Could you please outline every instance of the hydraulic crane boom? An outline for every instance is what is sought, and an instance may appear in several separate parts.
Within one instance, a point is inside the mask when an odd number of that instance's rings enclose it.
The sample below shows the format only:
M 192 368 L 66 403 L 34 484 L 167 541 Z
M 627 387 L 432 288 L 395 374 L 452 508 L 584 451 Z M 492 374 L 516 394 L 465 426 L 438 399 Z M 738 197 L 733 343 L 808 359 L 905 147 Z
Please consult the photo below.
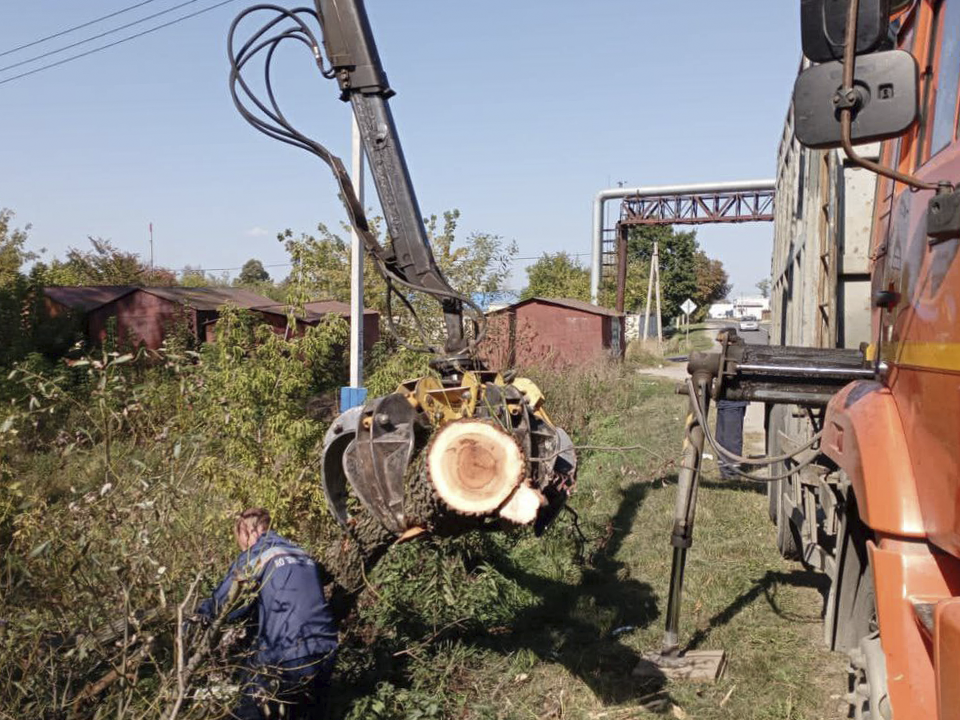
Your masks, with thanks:
M 446 331 L 445 352 L 450 355 L 460 355 L 465 349 L 462 303 L 442 275 L 434 259 L 388 101 L 395 93 L 390 87 L 380 59 L 362 0 L 317 0 L 317 12 L 322 28 L 324 46 L 335 77 L 341 89 L 341 99 L 351 104 L 357 122 L 392 242 L 392 250 L 386 259 L 397 274 L 438 297 L 443 311 Z
M 438 373 L 405 382 L 394 392 L 345 411 L 331 425 L 323 444 L 322 485 L 329 509 L 346 534 L 340 556 L 331 562 L 345 587 L 364 574 L 355 568 L 372 564 L 392 541 L 425 532 L 452 536 L 479 527 L 531 524 L 541 533 L 562 509 L 575 482 L 577 461 L 570 437 L 547 416 L 542 393 L 533 382 L 512 372 L 487 370 L 478 355 L 484 315 L 472 299 L 449 286 L 433 255 L 388 102 L 392 94 L 376 48 L 363 0 L 317 0 L 315 8 L 288 9 L 275 5 L 256 5 L 240 13 L 230 29 L 231 92 L 238 110 L 249 123 L 267 135 L 315 154 L 332 169 L 349 217 L 387 287 L 387 307 L 383 317 L 397 343 L 411 348 L 395 326 L 389 298 L 396 297 L 408 309 L 422 338 L 419 348 L 437 355 L 431 364 Z M 341 159 L 291 126 L 280 108 L 271 84 L 271 62 L 279 43 L 296 40 L 310 49 L 323 77 L 338 81 L 341 100 L 350 102 L 370 165 L 391 240 L 386 249 L 375 239 Z M 418 320 L 410 294 L 427 294 L 438 301 L 444 318 L 442 342 Z M 245 78 L 244 67 L 257 56 L 264 60 L 266 98 L 259 97 Z M 236 41 L 238 24 L 254 13 L 273 16 L 243 44 Z M 464 331 L 465 310 L 475 322 L 472 334 Z M 313 33 L 314 20 L 320 25 L 322 41 Z

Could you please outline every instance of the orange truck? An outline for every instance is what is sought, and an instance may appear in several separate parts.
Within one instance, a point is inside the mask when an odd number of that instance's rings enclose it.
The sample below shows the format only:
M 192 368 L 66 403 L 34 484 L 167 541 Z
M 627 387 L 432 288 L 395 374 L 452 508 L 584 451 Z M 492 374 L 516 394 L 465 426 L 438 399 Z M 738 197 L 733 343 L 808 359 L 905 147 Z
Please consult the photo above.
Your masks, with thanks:
M 686 387 L 691 403 L 673 534 L 674 566 L 663 656 L 675 655 L 685 553 L 690 546 L 702 452 L 707 442 L 749 478 L 766 481 L 780 552 L 828 575 L 832 581 L 825 611 L 825 638 L 831 649 L 850 653 L 850 718 L 960 720 L 960 257 L 960 0 L 800 0 L 804 56 L 779 153 L 769 347 L 746 346 L 731 332 L 718 353 L 691 355 Z M 763 401 L 767 409 L 767 458 L 738 458 L 718 446 L 705 420 L 711 399 Z
M 828 572 L 832 580 L 826 615 L 826 636 L 832 647 L 850 652 L 852 717 L 960 720 L 960 319 L 960 206 L 955 187 L 960 179 L 958 100 L 960 96 L 960 0 L 923 0 L 905 3 L 861 3 L 857 9 L 860 33 L 853 43 L 848 3 L 842 18 L 848 43 L 861 52 L 865 19 L 869 27 L 871 11 L 884 13 L 892 20 L 882 41 L 854 59 L 856 96 L 848 113 L 855 115 L 858 101 L 874 112 L 859 140 L 882 140 L 872 147 L 834 133 L 842 122 L 844 87 L 837 84 L 847 57 L 812 65 L 799 77 L 791 115 L 796 134 L 783 143 L 800 147 L 812 172 L 832 163 L 840 178 L 822 183 L 807 199 L 810 214 L 832 205 L 842 208 L 834 224 L 821 217 L 819 267 L 806 275 L 817 288 L 815 307 L 790 312 L 787 251 L 797 234 L 778 224 L 772 337 L 806 331 L 809 346 L 831 347 L 865 340 L 864 356 L 876 375 L 849 383 L 831 398 L 812 429 L 822 430 L 820 457 L 811 470 L 771 485 L 771 513 L 778 523 L 780 549 Z M 767 445 L 773 454 L 804 439 L 796 406 L 770 407 Z M 906 79 L 897 87 L 899 69 L 890 64 L 859 82 L 859 68 L 899 52 Z M 805 2 L 804 49 L 817 42 L 806 35 L 817 4 Z M 876 175 L 872 197 L 864 201 L 864 172 Z M 907 128 L 879 126 L 900 115 L 911 118 Z M 902 107 L 883 108 L 888 92 L 902 95 Z M 810 72 L 831 76 L 823 83 L 809 81 Z M 829 9 L 820 8 L 821 26 L 829 26 Z M 846 141 L 858 145 L 851 154 L 842 149 Z M 780 176 L 785 186 L 794 187 L 789 174 Z M 869 286 L 869 303 L 861 302 Z

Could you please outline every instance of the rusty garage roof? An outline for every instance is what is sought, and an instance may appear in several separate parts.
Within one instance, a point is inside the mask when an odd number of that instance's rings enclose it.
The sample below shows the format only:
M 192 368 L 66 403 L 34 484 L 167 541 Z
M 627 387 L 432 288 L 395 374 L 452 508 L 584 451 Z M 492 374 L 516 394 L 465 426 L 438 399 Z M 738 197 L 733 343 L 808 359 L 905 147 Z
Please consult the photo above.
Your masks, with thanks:
M 46 286 L 43 291 L 45 296 L 65 307 L 86 312 L 111 302 L 137 289 L 132 286 Z
M 514 309 L 533 303 L 539 303 L 557 306 L 597 315 L 613 317 L 622 317 L 622 314 L 615 310 L 595 305 L 588 302 L 575 299 L 563 298 L 555 298 L 533 297 L 490 312 L 489 314 L 495 314 Z
M 138 289 L 170 301 L 185 305 L 200 311 L 216 310 L 225 305 L 233 305 L 246 309 L 257 309 L 273 305 L 274 300 L 242 288 L 208 287 L 143 287 Z

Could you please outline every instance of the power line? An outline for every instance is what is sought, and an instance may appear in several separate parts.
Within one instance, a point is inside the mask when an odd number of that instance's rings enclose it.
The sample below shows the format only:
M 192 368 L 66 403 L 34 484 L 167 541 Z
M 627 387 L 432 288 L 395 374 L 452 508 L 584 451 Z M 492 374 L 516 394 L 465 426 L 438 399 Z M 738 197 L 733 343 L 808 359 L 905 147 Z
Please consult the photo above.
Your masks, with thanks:
M 180 273 L 187 272 L 218 272 L 242 270 L 244 266 L 227 267 L 209 268 L 198 266 L 185 266 L 181 268 L 166 268 L 172 272 L 176 272 Z M 262 264 L 264 268 L 270 268 L 293 267 L 295 263 L 289 262 L 284 263 Z M 533 257 L 520 257 L 512 258 L 512 261 L 535 260 L 539 260 L 543 256 L 535 256 Z M 591 253 L 569 253 L 567 254 L 574 257 L 589 256 Z M 506 289 L 511 293 L 513 290 Z
M 544 256 L 549 254 L 545 252 L 544 254 L 537 256 L 521 257 L 517 257 L 511 259 L 514 261 L 539 260 L 543 258 Z M 569 257 L 574 257 L 576 258 L 589 256 L 592 254 L 588 252 L 580 253 L 574 253 L 564 252 Z
M 2 52 L 0 52 L 0 57 L 2 57 L 76 31 L 133 10 L 156 1 L 157 0 L 143 0 L 143 1 L 114 12 L 89 21 L 63 30 Z
M 14 76 L 0 80 L 1 85 L 50 69 L 116 46 L 171 26 L 226 5 L 236 1 L 234 0 L 223 0 L 210 6 L 132 35 L 96 48 L 89 50 Z
M 167 268 L 170 272 L 179 273 L 203 273 L 242 270 L 243 266 L 230 267 L 212 268 L 186 266 L 182 268 Z M 262 264 L 263 268 L 271 268 L 292 267 L 295 263 L 289 262 L 284 263 Z
M 186 6 L 194 4 L 200 0 L 188 0 L 174 6 L 142 18 L 64 46 L 26 59 L 0 68 L 0 73 L 11 69 L 25 65 L 50 56 L 58 54 L 79 46 L 110 35 L 170 13 Z

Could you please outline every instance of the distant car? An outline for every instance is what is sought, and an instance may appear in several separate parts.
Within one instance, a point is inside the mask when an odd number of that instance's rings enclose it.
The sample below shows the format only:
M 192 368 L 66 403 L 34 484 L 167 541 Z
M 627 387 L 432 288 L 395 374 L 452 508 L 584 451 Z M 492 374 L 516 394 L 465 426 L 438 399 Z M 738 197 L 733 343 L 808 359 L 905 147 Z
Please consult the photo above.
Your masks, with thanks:
M 759 324 L 757 318 L 746 316 L 741 318 L 739 324 L 739 329 L 742 331 L 755 331 L 759 330 Z

